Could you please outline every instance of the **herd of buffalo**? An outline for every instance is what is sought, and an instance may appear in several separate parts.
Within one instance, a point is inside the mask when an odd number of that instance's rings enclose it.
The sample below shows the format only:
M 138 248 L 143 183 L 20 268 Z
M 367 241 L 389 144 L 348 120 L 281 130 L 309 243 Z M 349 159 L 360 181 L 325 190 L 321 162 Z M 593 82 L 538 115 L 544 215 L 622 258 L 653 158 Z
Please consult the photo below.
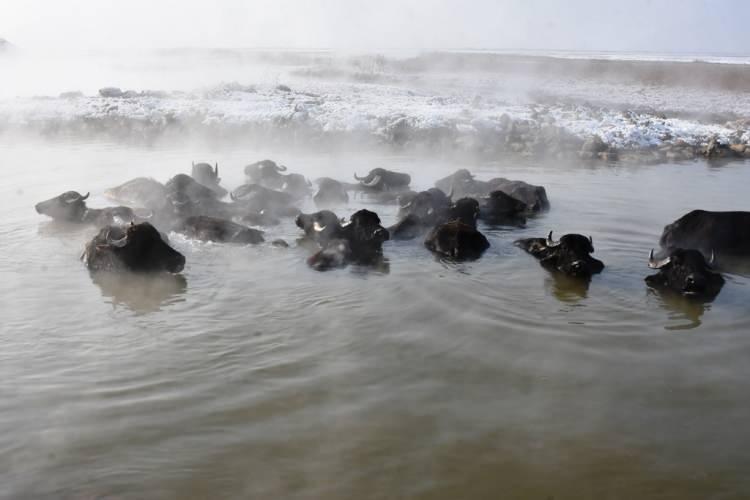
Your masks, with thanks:
M 375 266 L 383 261 L 382 245 L 388 239 L 423 239 L 425 248 L 444 258 L 457 261 L 478 259 L 491 244 L 477 228 L 478 219 L 489 225 L 523 227 L 527 217 L 551 208 L 544 187 L 501 178 L 481 182 L 465 169 L 437 181 L 434 188 L 419 192 L 410 190 L 410 175 L 377 168 L 350 184 L 330 178 L 316 179 L 315 184 L 269 159 L 245 166 L 246 183 L 229 192 L 221 186 L 218 164 L 193 163 L 191 175 L 177 174 L 164 184 L 142 176 L 106 191 L 108 197 L 124 205 L 97 209 L 86 206 L 87 196 L 71 190 L 36 205 L 37 212 L 59 221 L 95 225 L 100 232 L 86 245 L 82 258 L 90 270 L 179 273 L 184 267 L 186 257 L 170 246 L 166 233 L 175 232 L 200 241 L 253 244 L 264 242 L 264 232 L 248 226 L 272 226 L 291 216 L 302 232 L 298 244 L 312 251 L 307 263 L 318 271 L 350 265 Z M 717 255 L 750 256 L 750 212 L 713 212 L 694 210 L 666 227 L 660 239 L 661 249 L 657 258 L 652 250 L 647 265 L 658 272 L 645 278 L 650 288 L 669 289 L 686 296 L 710 299 L 718 294 L 725 280 L 714 268 Z M 546 237 L 517 240 L 515 244 L 539 260 L 546 269 L 585 280 L 604 269 L 604 263 L 592 257 L 593 238 L 577 234 L 566 234 L 555 240 L 551 231 Z M 345 221 L 329 209 L 347 205 L 350 195 L 364 197 L 378 204 L 398 203 L 398 223 L 386 229 L 376 213 L 362 208 Z M 302 214 L 296 206 L 310 196 L 320 211 Z M 273 245 L 288 247 L 284 240 L 274 240 Z

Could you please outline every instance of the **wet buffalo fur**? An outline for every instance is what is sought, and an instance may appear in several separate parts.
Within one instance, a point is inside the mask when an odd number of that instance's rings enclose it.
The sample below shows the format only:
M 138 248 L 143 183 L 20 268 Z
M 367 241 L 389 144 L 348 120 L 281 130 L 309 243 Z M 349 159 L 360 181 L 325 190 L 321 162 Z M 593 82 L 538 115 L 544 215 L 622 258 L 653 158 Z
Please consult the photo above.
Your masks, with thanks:
M 488 249 L 490 245 L 486 237 L 472 226 L 464 223 L 457 219 L 446 223 L 441 224 L 434 228 L 427 236 L 424 243 L 427 248 L 433 252 L 456 261 L 473 260 L 480 258 L 483 253 Z
M 188 237 L 204 241 L 247 244 L 256 244 L 264 242 L 263 232 L 233 222 L 229 220 L 205 216 L 193 216 L 185 219 L 177 231 L 183 233 Z
M 308 264 L 315 270 L 325 270 L 345 266 L 349 264 L 372 266 L 378 265 L 383 260 L 382 249 L 382 244 L 389 239 L 388 231 L 381 226 L 380 219 L 376 213 L 363 209 L 353 214 L 347 224 L 339 225 L 334 234 L 322 243 L 322 248 L 308 259 Z
M 156 272 L 165 271 L 175 273 L 179 272 L 183 269 L 185 262 L 184 256 L 165 242 L 162 235 L 148 221 L 140 224 L 131 224 L 127 226 L 109 226 L 101 229 L 99 233 L 86 245 L 82 258 L 88 268 L 93 271 L 115 271 Z
M 566 234 L 557 241 L 552 240 L 550 232 L 549 238 L 532 238 L 517 240 L 515 244 L 537 258 L 544 267 L 561 272 L 570 276 L 582 278 L 589 278 L 594 274 L 600 273 L 604 268 L 604 264 L 590 255 L 594 250 L 592 239 L 579 234 Z
M 676 249 L 671 251 L 666 258 L 658 260 L 653 259 L 653 253 L 649 261 L 649 267 L 659 270 L 656 274 L 648 276 L 645 280 L 649 287 L 659 290 L 669 290 L 685 296 L 706 300 L 711 300 L 719 293 L 725 282 L 724 278 L 713 270 L 700 251 L 691 249 Z

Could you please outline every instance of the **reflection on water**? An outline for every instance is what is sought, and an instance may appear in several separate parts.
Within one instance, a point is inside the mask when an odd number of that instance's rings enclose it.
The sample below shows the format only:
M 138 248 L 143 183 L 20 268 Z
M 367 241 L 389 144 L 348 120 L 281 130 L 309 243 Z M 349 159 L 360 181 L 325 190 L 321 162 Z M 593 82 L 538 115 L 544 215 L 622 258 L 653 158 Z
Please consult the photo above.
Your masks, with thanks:
M 548 276 L 545 280 L 545 288 L 549 291 L 560 301 L 566 303 L 578 303 L 583 299 L 587 298 L 591 279 L 587 278 L 573 277 L 557 271 L 553 270 L 548 271 Z
M 710 310 L 710 305 L 713 299 L 702 299 L 694 297 L 687 297 L 680 294 L 667 288 L 661 289 L 653 289 L 649 288 L 648 293 L 658 297 L 659 304 L 668 312 L 669 319 L 673 322 L 665 326 L 665 329 L 674 331 L 681 330 L 689 330 L 697 328 L 702 324 L 701 319 L 706 312 Z
M 115 307 L 122 306 L 140 314 L 158 311 L 164 307 L 184 300 L 184 295 L 187 289 L 187 280 L 183 275 L 164 273 L 148 274 L 120 272 L 90 272 L 92 282 L 100 288 L 103 297 Z

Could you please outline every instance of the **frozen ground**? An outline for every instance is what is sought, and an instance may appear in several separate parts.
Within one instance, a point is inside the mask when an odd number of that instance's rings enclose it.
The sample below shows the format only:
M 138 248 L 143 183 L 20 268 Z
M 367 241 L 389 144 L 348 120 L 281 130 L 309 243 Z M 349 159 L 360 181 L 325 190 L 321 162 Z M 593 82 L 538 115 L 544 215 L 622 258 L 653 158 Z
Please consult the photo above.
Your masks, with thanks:
M 532 56 L 521 57 L 480 54 L 457 54 L 392 58 L 381 56 L 336 57 L 326 54 L 236 54 L 230 51 L 216 54 L 184 54 L 130 55 L 109 71 L 96 72 L 77 59 L 74 66 L 80 85 L 70 75 L 62 76 L 60 88 L 45 83 L 48 96 L 30 95 L 23 91 L 24 75 L 16 73 L 17 93 L 0 98 L 0 125 L 6 130 L 29 130 L 42 133 L 104 133 L 151 138 L 176 132 L 243 137 L 251 141 L 278 140 L 307 145 L 349 140 L 394 146 L 420 146 L 487 151 L 508 150 L 521 153 L 577 151 L 593 136 L 601 137 L 604 147 L 614 150 L 639 150 L 671 145 L 704 147 L 712 137 L 725 144 L 746 144 L 750 139 L 750 86 L 742 76 L 750 76 L 750 65 L 651 61 L 590 61 Z M 15 58 L 0 63 L 30 69 Z M 123 90 L 96 91 L 111 85 Z M 151 86 L 130 87 L 131 83 Z

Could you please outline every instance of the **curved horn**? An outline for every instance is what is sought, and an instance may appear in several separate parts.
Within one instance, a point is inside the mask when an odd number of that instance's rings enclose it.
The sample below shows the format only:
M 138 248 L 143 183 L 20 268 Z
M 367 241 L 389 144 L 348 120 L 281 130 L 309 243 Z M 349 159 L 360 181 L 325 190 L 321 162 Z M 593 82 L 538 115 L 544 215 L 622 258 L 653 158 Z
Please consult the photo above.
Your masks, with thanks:
M 215 165 L 214 174 L 217 179 L 219 174 L 218 166 L 218 162 L 216 162 Z
M 365 181 L 367 178 L 367 176 L 361 177 L 359 177 L 355 172 L 354 175 L 355 180 L 361 181 Z
M 552 237 L 553 233 L 553 231 L 550 231 L 548 234 L 547 238 L 546 243 L 548 247 L 555 247 L 559 245 L 559 241 L 557 242 L 554 241 Z
M 239 200 L 238 199 L 231 191 L 229 194 L 230 199 L 235 202 Z
M 379 175 L 375 175 L 372 180 L 368 182 L 362 182 L 362 185 L 368 187 L 373 187 L 377 185 L 381 182 L 382 177 Z
M 660 269 L 662 268 L 671 262 L 671 257 L 666 258 L 658 261 L 654 259 L 654 251 L 652 248 L 649 255 L 649 261 L 648 266 L 652 269 Z
M 86 200 L 90 195 L 90 192 L 87 192 L 86 195 L 85 195 L 79 199 L 82 201 Z
M 321 226 L 316 220 L 313 225 L 313 229 L 317 232 L 321 232 L 325 230 L 327 226 Z
M 710 258 L 708 262 L 708 264 L 710 267 L 714 267 L 716 259 L 715 255 L 715 251 L 712 249 Z
M 287 169 L 287 167 L 283 165 L 275 165 L 276 170 L 279 172 L 285 172 Z

